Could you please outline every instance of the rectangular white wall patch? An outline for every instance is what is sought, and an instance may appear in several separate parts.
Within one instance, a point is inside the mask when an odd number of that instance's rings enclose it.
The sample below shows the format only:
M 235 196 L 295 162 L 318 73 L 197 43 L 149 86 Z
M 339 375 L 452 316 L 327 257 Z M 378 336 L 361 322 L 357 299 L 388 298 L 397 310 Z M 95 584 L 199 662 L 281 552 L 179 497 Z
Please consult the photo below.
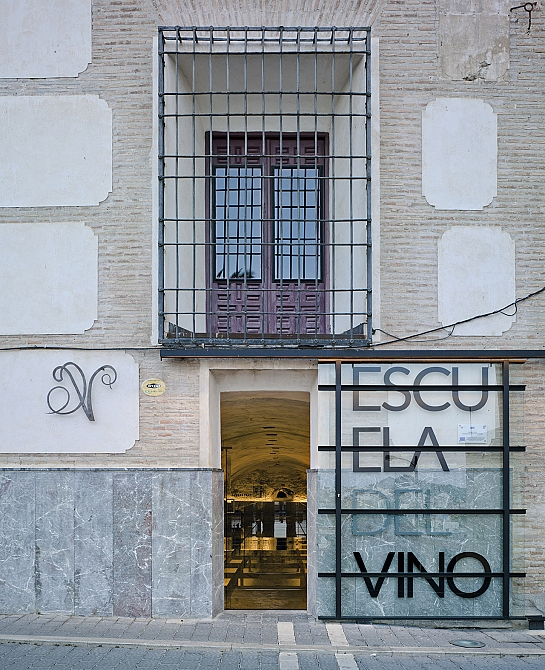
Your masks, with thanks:
M 454 323 L 471 317 L 501 309 L 515 300 L 515 246 L 511 236 L 497 227 L 473 226 L 452 227 L 445 232 L 439 241 L 438 254 L 438 319 L 444 325 Z M 515 320 L 514 309 L 511 308 L 505 312 L 478 319 L 455 327 L 453 335 L 474 336 L 498 336 L 509 329 Z
M 80 334 L 91 328 L 97 318 L 98 300 L 98 239 L 90 228 L 81 223 L 20 223 L 16 224 L 0 224 L 0 335 L 67 334 Z
M 429 204 L 440 210 L 480 210 L 489 205 L 497 194 L 497 124 L 496 115 L 490 105 L 481 100 L 460 98 L 442 98 L 429 103 L 423 112 L 422 127 L 422 192 Z
M 121 453 L 131 448 L 139 437 L 139 366 L 130 354 L 110 351 L 0 351 L 0 371 L 3 382 L 0 386 L 0 453 Z
M 112 113 L 106 102 L 95 95 L 62 95 L 58 96 L 0 96 L 0 207 L 84 206 L 97 204 L 106 199 L 112 188 Z
M 0 41 L 2 48 L 2 58 L 0 58 L 0 78 L 29 78 L 76 77 L 86 69 L 91 60 L 91 0 L 24 0 L 10 1 L 4 0 L 1 4 Z

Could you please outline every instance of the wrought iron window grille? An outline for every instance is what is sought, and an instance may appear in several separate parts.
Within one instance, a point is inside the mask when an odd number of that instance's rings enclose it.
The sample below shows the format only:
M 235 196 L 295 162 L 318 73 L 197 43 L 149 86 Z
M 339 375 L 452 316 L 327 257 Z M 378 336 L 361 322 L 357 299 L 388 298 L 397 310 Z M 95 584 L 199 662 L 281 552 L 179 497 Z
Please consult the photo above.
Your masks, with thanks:
M 161 27 L 159 35 L 159 338 L 164 344 L 191 347 L 367 347 L 372 330 L 371 267 L 370 41 L 368 28 L 207 28 Z

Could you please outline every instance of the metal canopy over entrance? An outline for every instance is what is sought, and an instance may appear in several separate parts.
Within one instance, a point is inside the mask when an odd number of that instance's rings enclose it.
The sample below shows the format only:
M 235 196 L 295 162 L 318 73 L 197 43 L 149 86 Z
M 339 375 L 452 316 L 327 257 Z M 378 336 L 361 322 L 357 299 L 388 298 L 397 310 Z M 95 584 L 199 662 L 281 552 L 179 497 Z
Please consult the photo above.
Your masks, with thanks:
M 469 362 L 451 354 L 450 361 L 426 361 L 426 353 L 420 352 L 420 362 L 387 360 L 337 361 L 319 364 L 320 415 L 330 417 L 321 430 L 319 450 L 322 454 L 317 483 L 318 506 L 317 613 L 323 619 L 495 619 L 524 618 L 522 587 L 524 572 L 522 509 L 523 486 L 520 453 L 524 451 L 522 385 L 516 382 L 521 366 L 510 366 L 509 360 Z
M 292 346 L 366 346 L 371 332 L 371 229 L 370 28 L 360 27 L 257 27 L 163 27 L 159 29 L 159 299 L 160 340 L 165 343 L 207 347 Z
M 226 609 L 306 609 L 307 513 L 307 473 L 310 457 L 310 401 L 308 392 L 247 391 L 243 392 L 221 392 L 222 465 L 225 475 L 224 530 L 225 534 L 224 591 Z

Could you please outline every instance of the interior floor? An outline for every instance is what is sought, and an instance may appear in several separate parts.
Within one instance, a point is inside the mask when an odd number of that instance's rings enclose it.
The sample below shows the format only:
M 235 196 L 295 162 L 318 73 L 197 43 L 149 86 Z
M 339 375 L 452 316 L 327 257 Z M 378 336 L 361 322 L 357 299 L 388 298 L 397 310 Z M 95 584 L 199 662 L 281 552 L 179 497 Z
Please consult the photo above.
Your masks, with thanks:
M 263 503 L 239 504 L 231 503 L 227 510 L 225 522 L 226 533 L 225 570 L 224 578 L 225 590 L 225 607 L 229 609 L 306 609 L 306 503 Z M 286 537 L 274 537 L 275 527 L 278 535 L 286 535 Z M 269 531 L 271 535 L 264 535 L 262 530 Z M 269 519 L 271 528 L 267 529 L 267 519 Z

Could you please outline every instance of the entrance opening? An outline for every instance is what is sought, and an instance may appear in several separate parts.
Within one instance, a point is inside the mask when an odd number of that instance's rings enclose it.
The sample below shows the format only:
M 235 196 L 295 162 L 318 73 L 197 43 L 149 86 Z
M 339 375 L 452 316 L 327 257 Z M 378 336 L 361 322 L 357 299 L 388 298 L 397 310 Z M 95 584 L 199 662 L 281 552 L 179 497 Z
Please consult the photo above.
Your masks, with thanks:
M 306 609 L 306 521 L 307 493 L 306 472 L 310 465 L 310 395 L 303 392 L 229 392 L 221 394 L 222 465 L 225 473 L 225 566 L 224 580 L 226 609 Z

